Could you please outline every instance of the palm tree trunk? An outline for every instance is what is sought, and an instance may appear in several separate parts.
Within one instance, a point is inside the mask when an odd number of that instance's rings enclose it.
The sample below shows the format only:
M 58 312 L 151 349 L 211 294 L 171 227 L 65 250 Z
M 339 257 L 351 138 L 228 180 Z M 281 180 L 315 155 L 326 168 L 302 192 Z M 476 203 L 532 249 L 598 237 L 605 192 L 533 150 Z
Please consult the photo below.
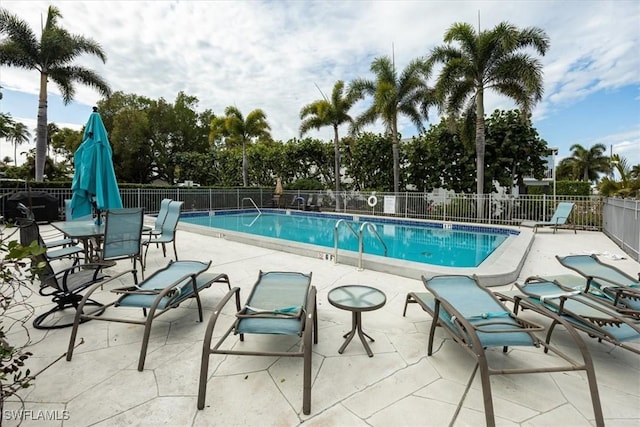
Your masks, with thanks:
M 338 126 L 334 124 L 334 156 L 335 178 L 336 204 L 336 212 L 340 212 L 340 158 L 339 143 Z
M 477 178 L 477 218 L 482 219 L 484 216 L 484 200 L 483 196 L 484 188 L 484 175 L 485 141 L 485 121 L 484 117 L 483 88 L 480 87 L 476 96 L 476 156 Z
M 397 122 L 395 119 L 392 124 L 392 144 L 393 164 L 394 186 L 394 192 L 396 195 L 399 191 L 400 172 L 399 163 L 399 145 L 397 127 Z
M 243 185 L 244 187 L 248 187 L 248 162 L 246 156 L 246 146 L 245 141 L 243 141 L 242 160 L 242 169 Z
M 47 134 L 47 82 L 48 74 L 45 72 L 41 72 L 40 79 L 40 87 L 38 108 L 37 123 L 36 155 L 35 160 L 35 182 L 42 182 L 44 177 L 44 169 L 46 158 Z

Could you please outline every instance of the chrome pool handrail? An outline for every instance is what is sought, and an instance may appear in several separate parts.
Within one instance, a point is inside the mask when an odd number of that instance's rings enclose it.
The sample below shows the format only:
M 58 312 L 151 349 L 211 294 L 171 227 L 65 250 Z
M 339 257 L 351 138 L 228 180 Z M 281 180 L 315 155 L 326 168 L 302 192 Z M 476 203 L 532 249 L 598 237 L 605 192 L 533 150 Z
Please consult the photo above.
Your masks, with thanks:
M 382 244 L 384 249 L 384 255 L 386 258 L 388 252 L 387 247 L 385 243 L 377 231 L 376 226 L 372 223 L 367 221 L 360 226 L 358 240 L 359 238 L 359 251 L 358 270 L 363 270 L 362 263 L 362 256 L 364 249 L 364 241 L 363 236 L 365 228 L 369 228 Z
M 242 204 L 241 206 L 244 210 L 244 202 L 247 200 L 249 200 L 253 205 L 255 207 L 259 214 L 262 214 L 261 210 L 259 209 L 257 205 L 251 197 L 246 197 L 242 199 L 241 204 Z
M 356 238 L 358 238 L 358 235 L 349 222 L 348 222 L 343 218 L 344 219 L 339 219 L 336 223 L 334 227 L 334 255 L 333 260 L 334 264 L 337 264 L 338 254 L 338 229 L 340 224 L 343 223 L 348 227 Z

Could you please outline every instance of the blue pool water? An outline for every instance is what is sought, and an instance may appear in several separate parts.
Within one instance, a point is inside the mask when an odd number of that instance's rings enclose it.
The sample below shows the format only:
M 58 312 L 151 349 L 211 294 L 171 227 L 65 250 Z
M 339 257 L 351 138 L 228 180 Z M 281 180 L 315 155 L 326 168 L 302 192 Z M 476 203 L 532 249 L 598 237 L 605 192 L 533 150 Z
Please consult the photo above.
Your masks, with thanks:
M 517 232 L 508 229 L 449 224 L 366 218 L 367 222 L 373 222 L 379 235 L 384 241 L 387 247 L 389 257 L 404 260 L 451 267 L 476 267 L 512 234 Z M 236 211 L 199 214 L 183 214 L 180 221 L 186 223 L 315 245 L 334 249 L 334 226 L 340 218 L 347 220 L 357 233 L 362 223 L 349 216 L 328 215 L 297 212 L 270 212 L 259 215 L 254 211 L 238 213 Z M 358 251 L 358 238 L 343 224 L 339 227 L 338 246 L 340 250 Z M 371 231 L 364 231 L 364 253 L 384 256 L 384 247 Z

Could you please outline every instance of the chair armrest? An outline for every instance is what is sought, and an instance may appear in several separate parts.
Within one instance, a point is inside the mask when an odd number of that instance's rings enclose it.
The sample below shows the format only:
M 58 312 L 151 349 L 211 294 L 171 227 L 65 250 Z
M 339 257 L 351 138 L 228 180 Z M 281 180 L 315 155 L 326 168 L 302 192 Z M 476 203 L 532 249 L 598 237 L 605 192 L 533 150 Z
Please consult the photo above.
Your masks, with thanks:
M 80 307 L 84 306 L 85 302 L 89 299 L 90 295 L 98 288 L 103 288 L 109 285 L 113 282 L 125 275 L 130 273 L 133 275 L 138 271 L 134 269 L 130 269 L 117 274 L 117 275 L 109 277 L 107 280 L 97 282 L 90 286 L 85 292 L 83 298 L 81 302 Z
M 89 263 L 85 264 L 80 264 L 57 271 L 52 277 L 60 277 L 64 281 L 66 281 L 69 275 L 76 271 L 83 270 L 94 270 L 94 280 L 98 274 L 103 268 L 107 268 L 112 266 L 111 264 L 103 263 Z
M 208 349 L 210 345 L 214 329 L 218 318 L 220 314 L 231 298 L 235 296 L 236 308 L 236 312 L 240 312 L 240 287 L 233 287 L 220 301 L 215 307 L 207 326 L 204 339 L 204 347 Z
M 560 220 L 563 219 L 565 220 L 569 218 L 567 217 L 557 217 L 556 220 L 556 225 L 560 224 Z

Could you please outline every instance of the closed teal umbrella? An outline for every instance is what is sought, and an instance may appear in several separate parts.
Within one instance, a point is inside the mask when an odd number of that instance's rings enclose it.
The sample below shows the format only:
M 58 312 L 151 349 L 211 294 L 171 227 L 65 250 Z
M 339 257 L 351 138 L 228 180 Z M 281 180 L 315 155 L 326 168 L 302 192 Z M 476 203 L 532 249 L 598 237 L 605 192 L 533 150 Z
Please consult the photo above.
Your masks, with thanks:
M 83 217 L 92 213 L 93 206 L 98 212 L 109 209 L 118 209 L 123 207 L 112 161 L 112 152 L 105 127 L 95 106 L 84 130 L 83 141 L 74 154 L 74 161 L 75 171 L 72 183 L 72 189 L 73 193 L 70 206 L 72 219 Z

